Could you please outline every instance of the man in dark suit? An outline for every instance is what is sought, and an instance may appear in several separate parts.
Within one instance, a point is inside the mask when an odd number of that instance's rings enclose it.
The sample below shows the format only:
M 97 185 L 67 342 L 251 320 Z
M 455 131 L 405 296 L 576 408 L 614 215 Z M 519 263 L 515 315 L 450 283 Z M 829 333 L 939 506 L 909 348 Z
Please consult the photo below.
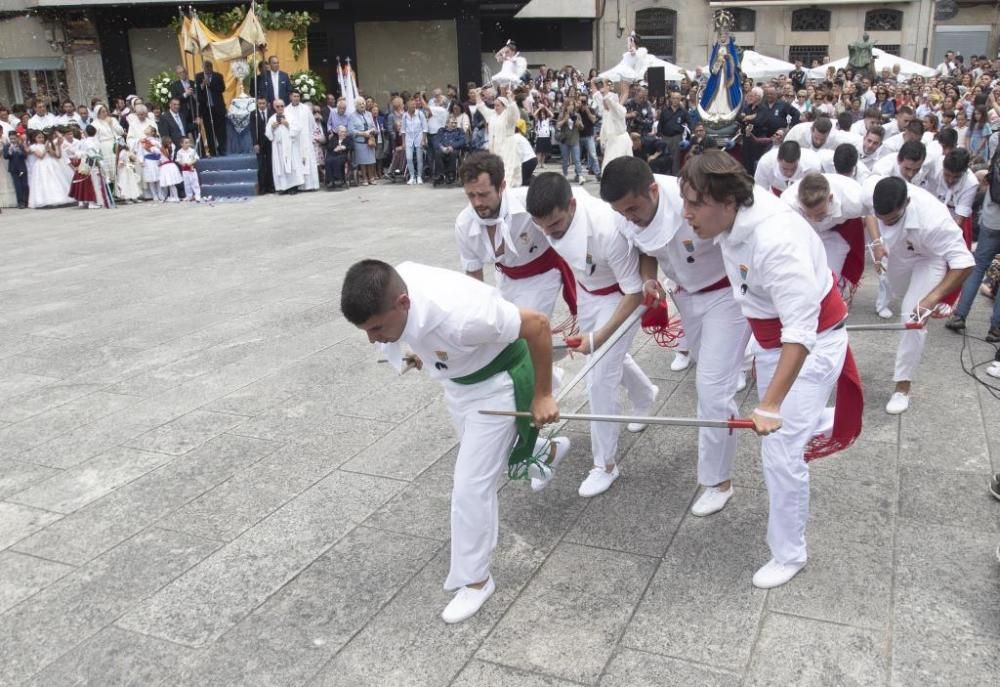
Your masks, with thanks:
M 258 95 L 256 102 L 257 106 L 250 120 L 250 127 L 253 149 L 257 156 L 258 168 L 258 194 L 274 193 L 273 173 L 271 155 L 271 140 L 266 137 L 266 124 L 272 113 L 267 101 L 263 95 Z
M 269 107 L 275 99 L 280 99 L 284 102 L 289 102 L 290 94 L 292 87 L 289 75 L 279 69 L 279 59 L 273 55 L 268 58 L 268 70 L 257 77 L 257 96 L 264 96 Z
M 174 69 L 178 79 L 170 84 L 170 97 L 179 99 L 181 113 L 185 116 L 188 121 L 193 122 L 197 114 L 197 101 L 195 95 L 195 83 L 189 79 L 188 73 L 185 67 L 179 65 Z
M 213 64 L 206 60 L 203 64 L 203 73 L 198 74 L 196 78 L 196 87 L 199 111 L 205 126 L 209 149 L 211 155 L 224 155 L 226 132 L 226 108 L 223 96 L 225 89 L 223 77 L 213 71 Z
M 179 98 L 172 98 L 169 103 L 169 109 L 162 113 L 158 121 L 158 128 L 161 136 L 168 136 L 177 147 L 179 149 L 182 137 L 193 137 L 194 134 L 192 121 L 186 117 L 181 108 L 181 104 Z

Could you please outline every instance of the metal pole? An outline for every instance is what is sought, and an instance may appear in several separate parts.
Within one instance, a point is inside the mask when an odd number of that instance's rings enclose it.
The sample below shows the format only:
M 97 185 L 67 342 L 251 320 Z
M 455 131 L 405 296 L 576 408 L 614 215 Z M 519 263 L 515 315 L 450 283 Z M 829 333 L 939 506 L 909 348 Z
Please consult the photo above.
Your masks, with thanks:
M 919 321 L 917 322 L 873 324 L 866 324 L 846 325 L 845 328 L 848 332 L 861 331 L 893 331 L 916 330 L 925 329 L 925 321 Z
M 630 328 L 638 322 L 647 309 L 645 305 L 640 305 L 636 309 L 608 339 L 598 350 L 591 353 L 586 364 L 569 383 L 563 386 L 555 398 L 557 403 L 563 399 L 573 387 L 577 385 L 615 344 L 628 332 Z
M 677 417 L 640 416 L 588 414 L 560 414 L 560 421 L 570 421 L 574 420 L 583 421 L 650 424 L 669 426 L 703 427 L 729 429 L 754 429 L 755 425 L 752 419 L 735 418 L 723 420 Z M 524 411 L 479 410 L 479 414 L 488 415 L 532 418 L 532 413 Z

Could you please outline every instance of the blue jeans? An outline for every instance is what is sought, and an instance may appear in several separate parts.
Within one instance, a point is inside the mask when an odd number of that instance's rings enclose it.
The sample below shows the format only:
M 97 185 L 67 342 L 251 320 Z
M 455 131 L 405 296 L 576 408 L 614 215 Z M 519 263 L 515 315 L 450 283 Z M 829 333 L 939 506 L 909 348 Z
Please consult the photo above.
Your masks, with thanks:
M 1000 229 L 992 229 L 981 225 L 975 255 L 975 267 L 964 283 L 959 301 L 955 310 L 956 314 L 964 318 L 968 317 L 972 305 L 981 285 L 984 275 L 995 257 L 1000 251 Z M 1000 296 L 995 300 L 991 320 L 991 327 L 1000 327 Z
M 587 152 L 587 164 L 591 172 L 595 176 L 600 175 L 601 169 L 600 162 L 598 158 L 596 147 L 595 137 L 581 137 L 580 142 L 581 148 Z
M 418 144 L 414 145 L 408 142 L 405 147 L 405 152 L 407 164 L 407 170 L 412 180 L 422 176 L 423 172 L 423 166 L 424 152 L 423 147 Z M 414 154 L 416 157 L 416 165 L 414 168 Z
M 576 176 L 580 177 L 582 172 L 580 158 L 580 147 L 579 143 L 568 144 L 560 143 L 560 151 L 562 170 L 564 176 L 566 175 L 571 155 Z

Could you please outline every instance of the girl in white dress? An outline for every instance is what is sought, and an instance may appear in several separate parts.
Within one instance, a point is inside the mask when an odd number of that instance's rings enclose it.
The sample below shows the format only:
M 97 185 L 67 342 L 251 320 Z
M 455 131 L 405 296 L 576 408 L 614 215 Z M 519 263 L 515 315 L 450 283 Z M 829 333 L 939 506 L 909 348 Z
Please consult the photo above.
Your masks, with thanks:
M 162 157 L 161 142 L 154 127 L 148 126 L 145 130 L 143 135 L 138 141 L 138 151 L 142 156 L 143 161 L 142 168 L 142 179 L 153 200 L 161 201 L 164 199 L 159 185 L 159 168 Z
M 139 175 L 136 169 L 137 157 L 134 152 L 124 145 L 118 145 L 115 160 L 116 172 L 115 195 L 117 199 L 131 203 L 137 202 L 141 194 L 139 179 Z
M 61 138 L 58 133 L 52 133 L 52 140 L 47 140 L 44 132 L 35 132 L 33 139 L 34 143 L 29 147 L 28 168 L 29 198 L 28 208 L 36 208 L 65 205 L 73 202 L 69 195 L 69 184 L 62 170 L 63 162 L 61 158 Z
M 495 99 L 494 109 L 488 108 L 482 100 L 480 91 L 476 88 L 473 92 L 476 103 L 475 108 L 487 122 L 489 135 L 489 151 L 501 157 L 505 170 L 505 179 L 508 188 L 515 188 L 521 185 L 521 158 L 514 135 L 520 115 L 519 109 L 513 96 L 509 91 L 505 91 L 505 95 Z
M 115 143 L 120 139 L 124 139 L 125 133 L 117 119 L 110 114 L 106 106 L 102 104 L 95 109 L 95 116 L 91 123 L 95 128 L 102 158 L 101 165 L 103 174 L 108 183 L 115 183 L 116 175 L 115 150 Z
M 169 137 L 163 137 L 161 144 L 161 157 L 159 169 L 159 184 L 161 193 L 165 198 L 165 202 L 179 202 L 178 190 L 177 185 L 184 181 L 179 168 L 173 159 L 175 148 Z
M 622 60 L 614 67 L 600 74 L 599 79 L 615 82 L 623 81 L 630 82 L 640 81 L 644 76 L 648 65 L 649 58 L 647 48 L 637 46 L 640 38 L 633 30 L 627 38 L 627 51 L 623 53 Z
M 500 89 L 521 83 L 522 77 L 527 69 L 527 60 L 520 55 L 514 42 L 510 40 L 496 53 L 496 59 L 501 65 L 501 71 L 492 77 L 492 82 Z
M 626 110 L 620 102 L 618 94 L 611 93 L 607 82 L 603 82 L 600 92 L 603 106 L 603 122 L 600 134 L 600 139 L 604 155 L 602 171 L 610 161 L 619 157 L 632 156 L 632 143 L 628 132 L 625 118 Z M 623 81 L 622 91 L 627 91 L 628 87 Z

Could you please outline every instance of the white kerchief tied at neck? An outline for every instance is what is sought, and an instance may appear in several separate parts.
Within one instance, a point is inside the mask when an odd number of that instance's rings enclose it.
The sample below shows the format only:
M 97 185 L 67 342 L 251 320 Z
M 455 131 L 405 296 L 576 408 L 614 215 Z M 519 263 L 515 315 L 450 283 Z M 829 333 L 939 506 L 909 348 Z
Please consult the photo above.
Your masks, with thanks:
M 507 192 L 501 193 L 501 202 L 497 217 L 493 218 L 483 218 L 476 213 L 475 220 L 482 230 L 491 227 L 495 227 L 494 240 L 494 248 L 500 248 L 501 242 L 505 244 L 505 250 L 516 256 L 518 253 L 513 239 L 510 234 L 510 210 Z
M 643 228 L 636 226 L 630 234 L 630 242 L 644 252 L 658 250 L 668 243 L 676 233 L 676 223 L 661 221 L 665 214 L 672 211 L 667 205 L 665 195 L 661 189 L 658 200 L 658 207 L 653 219 L 647 227 Z
M 576 272 L 585 274 L 588 270 L 588 228 L 585 222 L 580 220 L 582 209 L 578 206 L 567 231 L 561 239 L 548 238 L 550 243 L 570 267 Z

